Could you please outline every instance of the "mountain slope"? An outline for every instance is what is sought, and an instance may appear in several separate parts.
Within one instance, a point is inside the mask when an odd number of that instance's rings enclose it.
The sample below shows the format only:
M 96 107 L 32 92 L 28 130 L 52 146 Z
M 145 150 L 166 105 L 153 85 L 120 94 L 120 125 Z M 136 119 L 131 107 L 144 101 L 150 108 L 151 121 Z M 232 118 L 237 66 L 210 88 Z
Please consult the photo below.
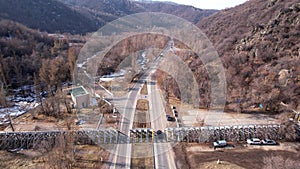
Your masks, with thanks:
M 217 11 L 215 10 L 203 10 L 195 8 L 191 6 L 187 6 L 160 2 L 145 3 L 127 0 L 29 0 L 0 0 L 0 18 L 6 19 L 18 22 L 28 27 L 50 33 L 54 33 L 58 32 L 63 33 L 67 32 L 74 34 L 84 34 L 88 32 L 94 32 L 107 23 L 120 17 L 141 12 L 162 12 L 172 14 L 186 19 L 194 23 L 196 23 L 204 17 L 208 16 Z
M 300 14 L 300 0 L 251 0 L 243 4 L 234 8 L 224 10 L 201 21 L 197 24 L 206 34 L 215 46 L 222 60 L 226 70 L 228 88 L 227 101 L 227 109 L 242 110 L 248 110 L 251 108 L 261 106 L 265 110 L 279 111 L 284 107 L 279 104 L 282 102 L 287 104 L 292 108 L 300 108 L 300 55 L 300 22 L 299 18 Z
M 97 30 L 98 27 L 96 22 L 88 18 L 69 8 L 64 4 L 60 2 L 53 0 L 0 0 L 0 17 L 11 20 L 16 21 L 34 29 L 39 29 L 42 31 L 46 31 L 51 33 L 60 32 L 62 33 L 65 32 L 76 34 L 84 33 Z
M 142 12 L 161 12 L 175 15 L 182 18 L 186 19 L 191 22 L 196 23 L 200 21 L 203 18 L 217 12 L 217 10 L 204 10 L 193 7 L 192 6 L 180 5 L 174 3 L 162 2 L 142 2 L 126 0 L 117 0 L 119 1 L 111 0 L 59 0 L 71 6 L 76 8 L 77 10 L 95 17 L 106 22 L 108 22 L 123 16 L 135 13 Z
M 150 3 L 137 3 L 140 5 L 147 11 L 152 12 L 160 12 L 165 13 L 172 14 L 179 17 L 183 18 L 193 23 L 196 23 L 200 21 L 204 18 L 213 14 L 217 12 L 217 10 L 204 10 L 196 8 L 192 6 L 189 6 L 176 4 L 165 2 L 152 2 Z
M 28 28 L 21 24 L 12 21 L 1 19 L 0 20 L 0 55 L 2 55 L 5 59 L 5 57 L 18 56 L 20 57 L 26 55 L 30 55 L 39 45 L 39 48 L 51 48 L 48 46 L 53 46 L 54 40 L 47 35 L 46 33 L 42 33 Z
M 47 33 L 42 33 L 35 30 L 30 29 L 23 25 L 9 20 L 0 19 L 0 85 L 2 85 L 6 88 L 16 88 L 26 84 L 31 84 L 33 81 L 33 76 L 38 74 L 41 64 L 44 59 L 49 59 L 54 58 L 58 55 L 51 54 L 51 49 L 53 49 L 56 39 L 51 37 L 49 37 Z

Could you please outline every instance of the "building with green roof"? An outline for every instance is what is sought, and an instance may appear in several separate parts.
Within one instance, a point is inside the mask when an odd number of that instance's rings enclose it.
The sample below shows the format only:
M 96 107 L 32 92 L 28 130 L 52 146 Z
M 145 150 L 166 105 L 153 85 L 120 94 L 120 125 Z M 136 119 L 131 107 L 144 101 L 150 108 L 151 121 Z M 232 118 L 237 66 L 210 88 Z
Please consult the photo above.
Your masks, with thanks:
M 90 96 L 86 89 L 82 86 L 78 86 L 80 87 L 73 88 L 71 92 L 71 96 L 74 103 L 74 106 L 77 108 L 84 108 L 89 106 L 90 104 Z

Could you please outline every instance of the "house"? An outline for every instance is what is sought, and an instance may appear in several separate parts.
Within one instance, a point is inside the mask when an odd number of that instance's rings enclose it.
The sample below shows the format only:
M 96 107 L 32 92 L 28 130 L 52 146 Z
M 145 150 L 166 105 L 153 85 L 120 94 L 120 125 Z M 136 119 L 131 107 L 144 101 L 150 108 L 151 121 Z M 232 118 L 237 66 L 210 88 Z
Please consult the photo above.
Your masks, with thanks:
M 78 86 L 80 87 L 76 87 L 72 89 L 71 94 L 72 99 L 74 103 L 74 107 L 79 108 L 84 108 L 90 106 L 90 95 L 87 91 L 83 86 Z

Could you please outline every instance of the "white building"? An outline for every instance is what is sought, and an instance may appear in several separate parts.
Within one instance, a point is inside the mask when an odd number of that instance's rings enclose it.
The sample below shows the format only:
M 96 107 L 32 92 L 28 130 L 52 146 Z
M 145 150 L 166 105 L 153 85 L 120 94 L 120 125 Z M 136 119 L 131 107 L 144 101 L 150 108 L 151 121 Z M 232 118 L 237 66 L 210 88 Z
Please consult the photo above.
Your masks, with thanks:
M 78 86 L 80 87 L 73 88 L 71 94 L 72 99 L 74 103 L 74 107 L 79 108 L 84 108 L 90 106 L 90 96 L 86 89 L 82 86 Z

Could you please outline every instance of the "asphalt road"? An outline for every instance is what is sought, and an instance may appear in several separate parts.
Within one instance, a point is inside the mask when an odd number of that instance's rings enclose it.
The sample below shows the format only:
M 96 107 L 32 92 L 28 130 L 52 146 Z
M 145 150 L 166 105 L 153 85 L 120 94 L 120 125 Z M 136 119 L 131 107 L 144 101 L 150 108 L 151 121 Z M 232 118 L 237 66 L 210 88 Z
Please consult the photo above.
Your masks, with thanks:
M 130 130 L 133 124 L 136 107 L 137 100 L 145 81 L 147 83 L 149 105 L 149 109 L 151 124 L 152 128 L 156 130 L 164 130 L 166 126 L 166 116 L 165 109 L 163 103 L 162 96 L 156 85 L 155 80 L 151 79 L 151 75 L 154 73 L 158 66 L 158 65 L 162 58 L 162 56 L 158 56 L 154 62 L 148 70 L 140 77 L 138 81 L 129 92 L 126 98 L 121 98 L 113 99 L 114 106 L 118 109 L 120 113 L 124 112 L 123 113 L 120 129 L 120 131 L 129 136 L 130 136 Z M 155 168 L 167 168 L 174 169 L 176 168 L 174 158 L 170 152 L 172 149 L 170 143 L 154 143 L 153 148 L 155 157 Z M 130 168 L 131 158 L 131 144 L 117 144 L 115 153 L 113 160 L 109 169 Z M 163 53 L 167 52 L 170 48 L 170 42 L 169 47 L 165 49 Z
M 155 130 L 159 130 L 163 131 L 166 127 L 167 122 L 166 117 L 165 107 L 164 107 L 161 93 L 153 79 L 151 79 L 151 81 L 147 83 L 147 87 L 149 96 L 149 111 L 151 123 L 151 127 Z M 154 143 L 153 146 L 154 154 L 155 168 L 160 169 L 174 169 L 176 168 L 172 147 L 170 143 Z
M 115 98 L 113 101 L 114 106 L 118 109 L 121 114 L 122 112 L 122 118 L 120 126 L 120 131 L 125 134 L 129 136 L 130 134 L 130 129 L 132 128 L 136 106 L 139 94 L 143 84 L 141 83 L 136 83 L 133 88 L 128 94 L 126 98 Z M 116 148 L 114 160 L 113 158 L 113 165 L 109 168 L 113 169 L 126 168 L 130 168 L 131 158 L 131 144 L 127 143 L 129 144 L 118 144 Z
M 137 101 L 139 98 L 140 92 L 143 86 L 145 81 L 149 78 L 149 69 L 143 76 L 139 78 L 138 82 L 132 87 L 127 96 L 128 97 L 118 98 L 114 98 L 113 101 L 114 106 L 122 113 L 123 111 L 120 127 L 120 131 L 125 134 L 129 136 L 130 136 L 130 129 L 132 128 L 134 120 L 134 116 L 136 108 Z M 114 156 L 112 164 L 110 168 L 113 169 L 126 168 L 130 168 L 131 158 L 131 149 L 132 145 L 130 144 L 118 144 L 116 147 L 115 156 Z

